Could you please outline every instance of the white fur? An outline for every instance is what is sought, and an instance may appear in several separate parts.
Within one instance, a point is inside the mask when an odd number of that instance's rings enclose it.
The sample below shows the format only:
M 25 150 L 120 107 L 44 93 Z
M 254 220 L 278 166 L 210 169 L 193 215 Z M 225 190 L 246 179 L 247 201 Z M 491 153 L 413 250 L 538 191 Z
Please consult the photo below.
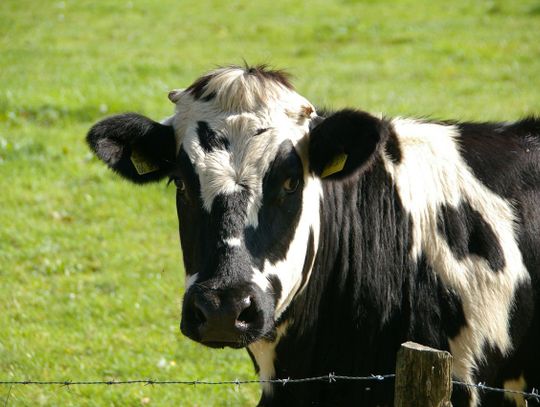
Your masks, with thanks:
M 303 193 L 303 205 L 300 218 L 292 241 L 291 242 L 285 259 L 274 264 L 266 261 L 264 269 L 266 275 L 276 275 L 282 286 L 282 293 L 275 310 L 275 318 L 277 319 L 289 305 L 294 297 L 302 287 L 300 287 L 302 279 L 302 272 L 305 260 L 310 229 L 313 230 L 314 236 L 315 251 L 318 245 L 320 226 L 319 208 L 322 191 L 321 182 L 318 178 L 306 177 Z M 309 266 L 307 283 L 312 269 L 314 258 Z
M 525 380 L 523 374 L 518 378 L 513 380 L 509 380 L 505 381 L 503 386 L 505 390 L 508 390 L 524 392 L 526 390 L 527 384 Z M 523 395 L 510 393 L 504 393 L 505 397 L 510 401 L 514 401 L 516 407 L 525 407 L 528 405 Z
M 271 342 L 264 340 L 260 340 L 253 343 L 248 346 L 259 367 L 259 376 L 261 380 L 267 380 L 275 378 L 275 368 L 274 364 L 275 360 L 275 348 L 281 338 L 285 335 L 290 322 L 285 322 L 277 328 L 277 335 L 275 340 Z M 264 393 L 267 394 L 271 394 L 272 390 L 272 386 L 268 383 L 263 383 L 261 386 Z
M 270 285 L 269 281 L 264 273 L 263 273 L 259 270 L 253 267 L 252 270 L 253 271 L 252 282 L 259 286 L 263 291 L 267 291 L 267 290 Z
M 454 359 L 454 375 L 462 380 L 471 381 L 477 364 L 483 360 L 482 348 L 488 344 L 499 349 L 504 355 L 512 349 L 509 331 L 509 317 L 511 313 L 513 293 L 518 284 L 528 278 L 516 240 L 514 211 L 511 203 L 492 192 L 476 178 L 459 153 L 456 141 L 457 131 L 453 126 L 434 124 L 399 118 L 392 121 L 402 149 L 403 161 L 396 166 L 387 158 L 384 163 L 393 178 L 405 209 L 413 216 L 413 243 L 411 256 L 416 260 L 423 253 L 443 282 L 454 289 L 461 298 L 467 323 L 458 336 L 449 342 Z M 454 256 L 446 240 L 438 233 L 437 224 L 438 209 L 442 203 L 457 207 L 464 200 L 480 213 L 493 230 L 500 243 L 505 259 L 505 269 L 497 273 L 493 272 L 485 259 L 472 255 L 460 260 Z M 477 395 L 474 391 L 471 405 L 477 405 Z
M 224 241 L 224 243 L 231 247 L 237 247 L 241 246 L 241 239 L 236 237 L 237 238 L 229 238 Z
M 188 275 L 186 276 L 185 285 L 185 291 L 186 291 L 196 282 L 198 277 L 198 273 L 193 273 L 195 274 Z
M 178 138 L 194 165 L 200 180 L 204 208 L 209 211 L 216 196 L 240 191 L 245 187 L 252 193 L 248 213 L 251 226 L 257 226 L 257 214 L 261 204 L 262 190 L 262 179 L 276 155 L 279 145 L 288 138 L 294 145 L 308 132 L 308 121 L 299 125 L 297 120 L 291 120 L 281 106 L 271 106 L 256 114 L 249 112 L 230 114 L 210 112 L 208 107 L 196 102 L 191 101 L 192 108 L 189 112 L 177 114 L 174 126 Z M 206 121 L 213 130 L 219 132 L 220 136 L 228 139 L 230 144 L 230 152 L 218 149 L 206 153 L 200 145 L 196 131 L 198 121 Z M 258 129 L 271 127 L 263 134 L 255 136 Z M 183 109 L 182 100 L 178 102 Z M 303 105 L 298 105 L 299 112 Z M 291 102 L 297 102 L 295 97 Z M 180 129 L 185 129 L 182 135 Z M 308 102 L 304 100 L 303 106 Z

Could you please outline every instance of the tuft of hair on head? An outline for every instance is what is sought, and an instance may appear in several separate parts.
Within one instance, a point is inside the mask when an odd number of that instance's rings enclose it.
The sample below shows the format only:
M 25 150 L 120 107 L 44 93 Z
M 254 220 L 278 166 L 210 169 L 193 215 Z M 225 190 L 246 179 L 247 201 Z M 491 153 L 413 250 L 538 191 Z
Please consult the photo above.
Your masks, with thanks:
M 234 65 L 218 68 L 200 77 L 185 90 L 195 99 L 204 102 L 216 102 L 221 109 L 228 111 L 254 111 L 265 105 L 270 101 L 278 99 L 281 94 L 294 90 L 290 80 L 290 75 L 284 71 L 271 69 L 265 64 L 250 66 L 243 66 Z

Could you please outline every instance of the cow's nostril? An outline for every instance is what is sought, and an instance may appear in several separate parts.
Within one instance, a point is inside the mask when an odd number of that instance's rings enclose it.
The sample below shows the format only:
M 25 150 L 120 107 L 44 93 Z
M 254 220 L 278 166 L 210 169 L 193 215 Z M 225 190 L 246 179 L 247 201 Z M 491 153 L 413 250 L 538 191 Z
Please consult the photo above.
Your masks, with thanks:
M 237 325 L 248 325 L 255 321 L 257 317 L 258 312 L 257 308 L 255 304 L 249 296 L 243 301 L 246 306 L 238 316 L 236 322 Z
M 195 304 L 195 309 L 194 313 L 195 321 L 200 325 L 206 322 L 207 319 L 203 311 L 196 305 Z

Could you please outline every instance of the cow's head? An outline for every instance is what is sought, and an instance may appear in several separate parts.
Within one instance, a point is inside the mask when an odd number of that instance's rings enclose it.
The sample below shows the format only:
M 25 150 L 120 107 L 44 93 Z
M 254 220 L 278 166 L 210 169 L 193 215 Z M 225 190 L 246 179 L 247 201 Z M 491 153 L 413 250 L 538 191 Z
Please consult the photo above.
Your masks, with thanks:
M 127 179 L 137 183 L 156 181 L 167 177 L 175 184 L 181 243 L 187 276 L 181 328 L 185 335 L 208 346 L 242 347 L 261 338 L 272 338 L 279 318 L 308 282 L 317 252 L 320 228 L 321 177 L 338 181 L 366 166 L 370 162 L 384 135 L 382 122 L 368 114 L 352 111 L 341 111 L 325 119 L 318 116 L 312 104 L 295 92 L 284 74 L 261 67 L 251 68 L 229 67 L 215 70 L 199 79 L 187 89 L 170 92 L 169 98 L 176 106 L 175 115 L 160 124 L 137 114 L 125 114 L 111 117 L 96 124 L 89 132 L 87 140 L 98 157 Z

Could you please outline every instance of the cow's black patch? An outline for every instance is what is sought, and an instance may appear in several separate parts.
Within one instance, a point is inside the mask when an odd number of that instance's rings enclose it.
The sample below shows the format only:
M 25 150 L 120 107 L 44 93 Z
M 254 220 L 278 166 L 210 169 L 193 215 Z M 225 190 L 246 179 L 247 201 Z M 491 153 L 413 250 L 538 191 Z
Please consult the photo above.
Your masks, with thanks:
M 246 228 L 244 235 L 247 249 L 261 271 L 265 260 L 275 263 L 285 258 L 290 244 L 293 238 L 300 218 L 302 206 L 303 176 L 303 169 L 301 160 L 290 141 L 286 141 L 281 144 L 275 159 L 263 180 L 263 195 L 262 204 L 258 214 L 258 226 Z M 298 181 L 299 185 L 295 192 L 287 193 L 282 186 L 288 178 Z
M 186 92 L 190 93 L 196 101 L 197 100 L 202 99 L 207 87 L 208 83 L 214 78 L 214 74 L 209 74 L 203 76 L 199 78 L 191 85 L 186 89 Z M 211 100 L 216 96 L 215 92 L 212 92 L 204 97 L 203 101 L 207 102 Z
M 274 300 L 274 304 L 278 305 L 277 304 L 281 297 L 282 290 L 282 286 L 281 281 L 280 281 L 278 276 L 274 275 L 272 275 L 268 277 L 268 278 L 271 288 L 271 292 L 273 296 Z
M 310 170 L 318 175 L 322 175 L 329 164 L 339 156 L 343 154 L 348 155 L 342 169 L 328 176 L 327 179 L 340 179 L 350 176 L 356 172 L 369 169 L 376 159 L 379 148 L 387 140 L 390 126 L 387 122 L 379 119 L 365 112 L 348 109 L 344 109 L 333 114 L 326 118 L 311 130 L 309 152 Z
M 467 326 L 467 322 L 463 308 L 462 300 L 456 291 L 443 283 L 437 273 L 427 260 L 426 256 L 422 255 L 406 277 L 407 284 L 403 286 L 404 302 L 403 314 L 406 318 L 410 336 L 419 343 L 437 343 L 439 349 L 450 350 L 447 340 L 457 336 L 463 327 Z
M 214 91 L 212 91 L 205 96 L 201 98 L 202 101 L 207 102 L 211 101 L 212 100 L 216 97 L 217 93 Z
M 287 72 L 280 70 L 275 70 L 269 69 L 268 65 L 262 64 L 255 66 L 250 67 L 248 66 L 244 67 L 245 73 L 256 77 L 261 81 L 272 81 L 280 84 L 286 88 L 293 90 L 294 88 L 290 80 L 290 76 Z
M 463 308 L 463 305 L 461 299 L 456 291 L 450 287 L 446 286 L 439 280 L 438 285 L 438 291 L 439 301 L 441 308 L 441 320 L 445 334 L 450 338 L 454 338 L 459 335 L 461 329 L 467 326 L 467 322 Z
M 224 137 L 217 135 L 215 131 L 209 126 L 207 122 L 203 121 L 199 121 L 197 124 L 197 132 L 199 140 L 201 146 L 206 152 L 210 152 L 216 149 L 229 150 L 229 141 Z
M 208 217 L 202 208 L 202 201 L 200 197 L 200 185 L 198 176 L 193 165 L 183 147 L 179 151 L 177 162 L 177 168 L 170 177 L 181 179 L 185 186 L 185 191 L 177 191 L 176 200 L 177 212 L 179 223 L 180 238 L 185 269 L 188 274 L 193 274 L 199 272 L 198 266 L 201 258 L 204 258 L 204 254 L 207 250 L 204 225 L 208 224 Z
M 212 206 L 210 214 L 210 224 L 213 232 L 219 240 L 223 241 L 230 238 L 238 238 L 243 231 L 246 217 L 246 213 L 249 199 L 249 192 L 245 189 L 231 194 L 220 194 L 215 197 Z
M 314 234 L 313 230 L 310 226 L 309 236 L 307 245 L 307 249 L 302 272 L 302 280 L 300 286 L 298 286 L 302 288 L 306 282 L 311 268 L 315 253 Z
M 261 128 L 257 129 L 254 135 L 255 136 L 261 135 L 262 134 L 269 130 L 271 128 Z
M 141 115 L 134 113 L 126 113 L 107 118 L 95 124 L 89 131 L 86 139 L 88 144 L 95 154 L 111 168 L 125 178 L 136 183 L 144 183 L 157 181 L 163 179 L 174 166 L 175 162 L 176 145 L 173 127 L 161 124 Z M 134 157 L 147 168 L 151 168 L 148 173 L 139 174 L 132 160 Z
M 442 205 L 438 212 L 438 231 L 446 240 L 455 255 L 458 259 L 462 259 L 471 254 L 482 257 L 487 260 L 492 270 L 496 272 L 504 270 L 505 265 L 505 261 L 503 252 L 498 239 L 490 225 L 484 219 L 481 214 L 477 211 L 467 202 L 464 201 L 456 208 L 450 205 Z
M 259 366 L 253 354 L 249 348 L 246 348 L 254 366 L 255 372 L 258 374 L 260 370 Z
M 398 138 L 393 129 L 390 133 L 385 145 L 385 150 L 388 156 L 393 163 L 397 164 L 401 163 L 402 159 L 402 152 Z
M 513 199 L 520 196 L 523 190 L 530 188 L 532 179 L 533 188 L 538 188 L 538 179 L 540 179 L 540 119 L 531 117 L 514 123 L 460 123 L 456 124 L 460 134 L 458 141 L 461 145 L 461 153 L 477 178 L 499 195 Z

